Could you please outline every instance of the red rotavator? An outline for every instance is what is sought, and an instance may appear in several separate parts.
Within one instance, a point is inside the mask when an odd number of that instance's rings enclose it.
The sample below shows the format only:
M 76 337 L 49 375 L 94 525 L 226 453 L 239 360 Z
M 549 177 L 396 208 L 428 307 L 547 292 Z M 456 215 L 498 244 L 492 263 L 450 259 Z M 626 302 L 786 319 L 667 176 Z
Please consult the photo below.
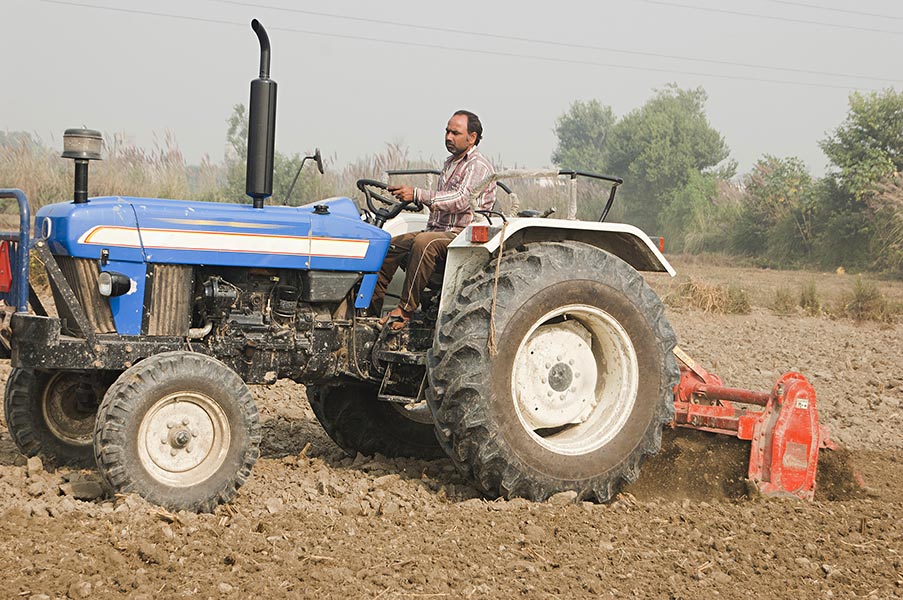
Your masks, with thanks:
M 748 478 L 763 494 L 773 496 L 790 495 L 813 501 L 815 490 L 819 448 L 837 449 L 830 439 L 827 427 L 819 425 L 815 390 L 802 374 L 791 372 L 782 375 L 769 393 L 726 387 L 718 376 L 709 373 L 678 347 L 674 352 L 680 362 L 681 379 L 674 390 L 675 426 L 735 436 L 752 442 Z

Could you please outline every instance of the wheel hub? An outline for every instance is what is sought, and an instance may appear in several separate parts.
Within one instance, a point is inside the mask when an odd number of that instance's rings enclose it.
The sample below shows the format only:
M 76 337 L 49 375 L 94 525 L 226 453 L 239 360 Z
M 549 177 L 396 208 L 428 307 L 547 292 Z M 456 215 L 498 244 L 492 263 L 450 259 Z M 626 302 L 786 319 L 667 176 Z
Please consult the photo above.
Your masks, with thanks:
M 543 326 L 532 335 L 518 357 L 516 387 L 517 399 L 523 416 L 533 429 L 547 429 L 582 422 L 594 404 L 594 391 L 598 370 L 592 350 L 592 338 L 586 328 L 573 320 Z
M 139 434 L 139 451 L 143 465 L 155 477 L 172 485 L 179 486 L 195 485 L 213 474 L 222 463 L 229 446 L 229 426 L 224 412 L 217 402 L 205 395 L 191 392 L 182 392 L 165 397 L 151 407 L 141 424 Z
M 570 367 L 564 363 L 560 362 L 553 366 L 549 372 L 548 379 L 549 386 L 555 391 L 560 392 L 567 390 L 573 380 L 573 373 Z
M 45 423 L 55 437 L 69 444 L 80 446 L 90 446 L 93 442 L 94 427 L 97 402 L 92 388 L 86 386 L 77 374 L 62 372 L 55 375 L 47 384 L 42 399 L 42 410 Z
M 511 379 L 514 406 L 521 424 L 531 437 L 543 447 L 563 455 L 575 455 L 589 453 L 605 445 L 621 431 L 630 418 L 637 392 L 639 376 L 637 356 L 629 334 L 614 317 L 598 307 L 580 304 L 561 306 L 546 314 L 531 327 L 516 351 Z
M 181 429 L 174 437 L 171 443 L 175 448 L 182 448 L 187 446 L 191 439 L 191 434 L 187 431 Z

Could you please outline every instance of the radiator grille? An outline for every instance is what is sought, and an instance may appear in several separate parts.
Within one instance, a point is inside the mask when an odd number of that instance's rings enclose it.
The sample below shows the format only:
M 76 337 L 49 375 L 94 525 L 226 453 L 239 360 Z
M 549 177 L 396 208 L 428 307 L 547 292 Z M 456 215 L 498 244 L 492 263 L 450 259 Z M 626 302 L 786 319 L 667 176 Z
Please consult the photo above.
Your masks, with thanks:
M 149 266 L 149 270 L 151 290 L 147 302 L 147 335 L 174 336 L 187 337 L 190 324 L 191 310 L 192 266 L 155 264 Z
M 99 293 L 97 280 L 100 269 L 96 260 L 63 256 L 57 256 L 56 260 L 65 278 L 75 294 L 84 311 L 89 322 L 94 328 L 96 333 L 111 333 L 116 331 L 108 300 Z M 61 318 L 65 318 L 70 329 L 77 330 L 77 325 L 61 295 L 55 286 L 51 286 L 54 296 L 54 300 Z

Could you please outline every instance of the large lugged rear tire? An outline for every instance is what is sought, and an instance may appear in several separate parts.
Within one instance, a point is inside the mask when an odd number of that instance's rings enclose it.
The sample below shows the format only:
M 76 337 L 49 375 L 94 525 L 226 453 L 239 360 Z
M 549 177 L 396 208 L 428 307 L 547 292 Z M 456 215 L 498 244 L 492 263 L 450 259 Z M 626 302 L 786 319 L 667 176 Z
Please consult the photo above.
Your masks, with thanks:
M 436 341 L 428 356 L 430 387 L 428 396 L 441 443 L 455 463 L 489 496 L 518 496 L 540 501 L 559 491 L 576 491 L 579 497 L 608 501 L 622 483 L 636 480 L 643 457 L 660 450 L 662 425 L 673 418 L 673 389 L 679 374 L 672 350 L 677 340 L 665 317 L 662 302 L 633 268 L 609 253 L 581 242 L 540 242 L 503 255 L 499 270 L 495 316 L 497 354 L 489 351 L 489 323 L 495 276 L 495 260 L 468 282 L 440 317 Z
M 14 443 L 25 456 L 39 456 L 51 465 L 84 468 L 94 466 L 93 435 L 97 408 L 111 380 L 107 374 L 60 371 L 52 372 L 13 368 L 7 381 L 4 402 L 7 426 Z
M 216 505 L 230 501 L 248 477 L 258 457 L 261 434 L 257 409 L 246 385 L 236 373 L 217 360 L 205 355 L 187 352 L 169 352 L 156 355 L 140 362 L 123 373 L 109 389 L 99 409 L 93 447 L 100 473 L 115 491 L 136 493 L 151 502 L 173 510 L 212 511 Z
M 317 419 L 331 439 L 351 457 L 359 452 L 364 455 L 382 454 L 387 457 L 402 457 L 426 459 L 442 458 L 446 456 L 437 441 L 430 414 L 420 415 L 399 405 L 377 400 L 378 389 L 373 385 L 363 384 L 345 384 L 340 386 L 307 387 L 308 399 Z

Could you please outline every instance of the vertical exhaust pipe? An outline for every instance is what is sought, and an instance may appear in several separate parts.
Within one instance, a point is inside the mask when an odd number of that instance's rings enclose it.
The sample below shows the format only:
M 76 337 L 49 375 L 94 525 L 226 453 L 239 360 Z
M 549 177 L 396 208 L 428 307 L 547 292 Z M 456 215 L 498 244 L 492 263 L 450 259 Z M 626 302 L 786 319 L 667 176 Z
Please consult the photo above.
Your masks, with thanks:
M 277 83 L 269 78 L 270 68 L 270 44 L 268 36 L 259 20 L 253 19 L 250 25 L 258 38 L 260 46 L 260 77 L 251 82 L 249 110 L 246 185 L 246 194 L 252 198 L 254 208 L 262 208 L 264 199 L 272 195 L 274 164 L 274 149 Z

